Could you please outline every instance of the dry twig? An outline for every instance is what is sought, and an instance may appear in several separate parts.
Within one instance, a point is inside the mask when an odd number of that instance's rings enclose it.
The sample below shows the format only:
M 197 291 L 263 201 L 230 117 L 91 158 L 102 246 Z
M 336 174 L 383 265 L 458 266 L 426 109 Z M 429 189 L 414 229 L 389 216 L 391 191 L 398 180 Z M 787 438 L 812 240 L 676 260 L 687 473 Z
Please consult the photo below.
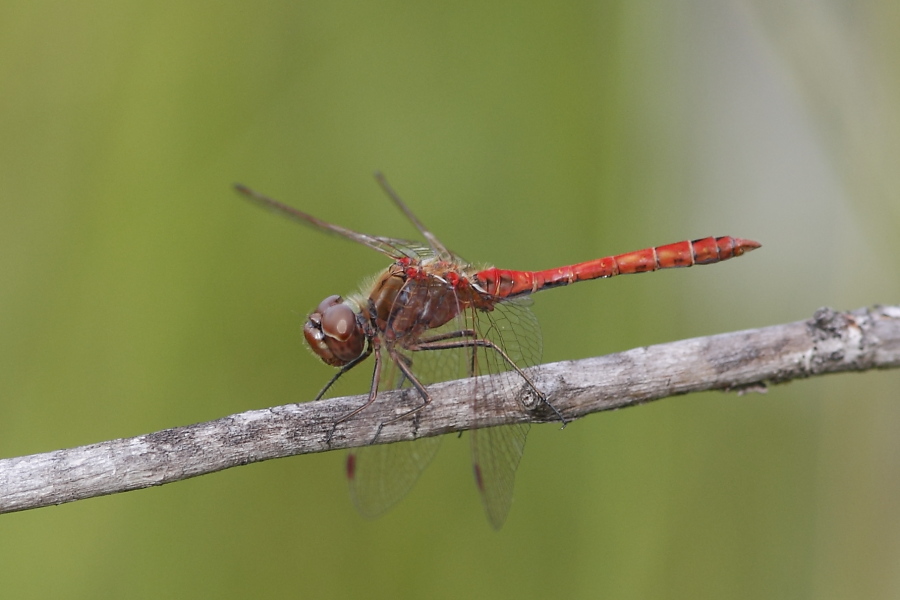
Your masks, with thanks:
M 534 382 L 567 419 L 697 391 L 764 391 L 767 385 L 830 373 L 900 367 L 900 306 L 883 306 L 841 313 L 823 307 L 810 320 L 646 347 L 601 357 L 542 365 L 531 372 Z M 204 423 L 169 429 L 128 439 L 118 439 L 70 449 L 0 460 L 0 512 L 18 511 L 163 484 L 267 459 L 371 444 L 379 425 L 421 403 L 413 393 L 392 392 L 383 394 L 373 406 L 334 429 L 334 421 L 362 403 L 365 397 L 346 397 L 245 412 Z M 431 386 L 433 405 L 415 416 L 386 424 L 378 434 L 377 443 L 386 443 L 476 428 L 495 418 L 488 405 L 480 415 L 464 400 L 465 380 Z M 507 422 L 547 422 L 552 414 L 545 405 L 507 417 Z

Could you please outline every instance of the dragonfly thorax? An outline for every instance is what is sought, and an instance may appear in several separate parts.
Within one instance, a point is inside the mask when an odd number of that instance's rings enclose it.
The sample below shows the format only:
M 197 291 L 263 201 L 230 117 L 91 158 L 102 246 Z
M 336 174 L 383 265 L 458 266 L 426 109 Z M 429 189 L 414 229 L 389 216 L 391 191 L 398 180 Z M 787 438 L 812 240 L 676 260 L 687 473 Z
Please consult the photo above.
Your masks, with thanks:
M 448 323 L 476 303 L 465 272 L 460 265 L 441 260 L 423 261 L 404 259 L 395 263 L 376 279 L 370 290 L 367 305 L 371 308 L 371 327 L 387 346 L 399 345 L 404 348 L 411 348 L 417 345 L 423 335 Z
M 327 364 L 339 367 L 344 366 L 360 357 L 365 350 L 367 339 L 362 319 L 339 295 L 332 295 L 323 300 L 309 317 L 304 327 L 304 335 L 312 351 Z

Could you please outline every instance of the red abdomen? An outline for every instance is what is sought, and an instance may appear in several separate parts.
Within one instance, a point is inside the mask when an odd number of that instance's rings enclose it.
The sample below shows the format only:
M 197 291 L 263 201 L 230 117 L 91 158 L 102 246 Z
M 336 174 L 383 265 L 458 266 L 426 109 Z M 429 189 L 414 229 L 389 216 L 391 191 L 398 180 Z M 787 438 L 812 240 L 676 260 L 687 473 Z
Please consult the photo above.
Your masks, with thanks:
M 721 236 L 680 242 L 602 258 L 577 264 L 537 272 L 504 270 L 492 268 L 481 271 L 475 275 L 476 283 L 493 296 L 508 297 L 535 292 L 545 288 L 567 285 L 579 281 L 611 277 L 623 274 L 647 272 L 670 268 L 687 267 L 697 264 L 710 264 L 736 257 L 760 247 L 758 242 L 727 236 Z

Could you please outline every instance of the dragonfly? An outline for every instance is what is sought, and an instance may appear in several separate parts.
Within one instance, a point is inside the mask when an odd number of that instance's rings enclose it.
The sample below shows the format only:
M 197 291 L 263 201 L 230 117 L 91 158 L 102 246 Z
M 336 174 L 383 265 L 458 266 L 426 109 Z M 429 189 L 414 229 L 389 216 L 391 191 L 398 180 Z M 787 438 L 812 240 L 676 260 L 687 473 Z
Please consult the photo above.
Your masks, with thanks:
M 724 261 L 760 247 L 759 242 L 727 236 L 711 237 L 659 246 L 541 271 L 523 271 L 474 266 L 450 251 L 412 212 L 380 172 L 375 174 L 380 187 L 423 237 L 425 243 L 363 234 L 322 220 L 237 183 L 236 188 L 246 199 L 298 222 L 363 245 L 387 256 L 392 263 L 356 295 L 329 295 L 309 315 L 303 328 L 306 343 L 321 360 L 339 370 L 315 397 L 320 400 L 340 377 L 372 356 L 374 360 L 372 383 L 365 403 L 337 420 L 334 427 L 362 412 L 376 401 L 380 390 L 413 388 L 422 403 L 396 419 L 424 410 L 432 400 L 426 386 L 440 381 L 469 378 L 467 400 L 474 406 L 491 405 L 498 422 L 470 432 L 474 480 L 490 523 L 496 530 L 503 526 L 511 507 L 514 481 L 529 429 L 528 423 L 502 425 L 505 415 L 514 415 L 542 403 L 565 425 L 565 418 L 542 394 L 525 370 L 540 363 L 542 334 L 530 306 L 534 292 L 588 280 Z M 352 450 L 347 457 L 346 470 L 352 501 L 363 517 L 379 517 L 407 494 L 436 453 L 442 435 L 389 444 L 370 445 Z

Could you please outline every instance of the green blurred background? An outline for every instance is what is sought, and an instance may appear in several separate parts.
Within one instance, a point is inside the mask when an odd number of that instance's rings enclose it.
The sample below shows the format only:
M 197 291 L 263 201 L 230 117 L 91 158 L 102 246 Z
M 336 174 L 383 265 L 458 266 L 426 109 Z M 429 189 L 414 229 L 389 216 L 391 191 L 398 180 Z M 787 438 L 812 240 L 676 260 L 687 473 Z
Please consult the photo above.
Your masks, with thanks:
M 381 168 L 426 224 L 462 256 L 508 268 L 545 268 L 687 238 L 728 234 L 760 240 L 763 250 L 723 265 L 580 285 L 539 295 L 534 309 L 543 323 L 546 361 L 582 358 L 672 340 L 804 319 L 824 304 L 845 310 L 900 299 L 900 77 L 900 9 L 894 0 L 845 5 L 805 2 L 374 2 L 13 2 L 0 6 L 0 454 L 11 457 L 124 437 L 311 398 L 332 373 L 302 346 L 304 315 L 326 295 L 347 292 L 386 264 L 379 254 L 296 226 L 240 201 L 229 187 L 237 180 L 329 220 L 370 233 L 403 237 L 415 234 L 379 191 L 370 174 Z M 360 519 L 347 499 L 340 452 L 270 461 L 157 488 L 0 517 L 0 585 L 4 598 L 321 597 L 896 598 L 900 593 L 900 373 L 884 372 L 797 382 L 757 395 L 700 394 L 532 430 L 509 520 L 498 534 L 487 525 L 471 480 L 467 440 L 449 439 L 410 497 L 377 522 Z

